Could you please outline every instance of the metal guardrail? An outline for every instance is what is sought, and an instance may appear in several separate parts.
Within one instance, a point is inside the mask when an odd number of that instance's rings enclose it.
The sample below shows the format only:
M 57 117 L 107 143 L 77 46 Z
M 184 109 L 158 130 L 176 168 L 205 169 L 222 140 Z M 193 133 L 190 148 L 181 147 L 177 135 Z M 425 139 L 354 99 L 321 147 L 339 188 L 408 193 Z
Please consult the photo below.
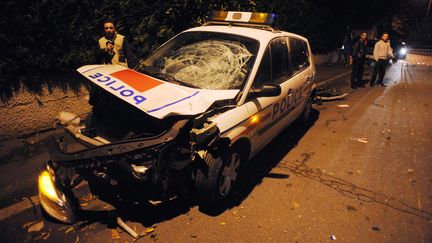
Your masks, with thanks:
M 405 57 L 406 62 L 413 64 L 419 64 L 428 65 L 432 65 L 432 49 L 408 49 L 407 52 L 406 59 Z

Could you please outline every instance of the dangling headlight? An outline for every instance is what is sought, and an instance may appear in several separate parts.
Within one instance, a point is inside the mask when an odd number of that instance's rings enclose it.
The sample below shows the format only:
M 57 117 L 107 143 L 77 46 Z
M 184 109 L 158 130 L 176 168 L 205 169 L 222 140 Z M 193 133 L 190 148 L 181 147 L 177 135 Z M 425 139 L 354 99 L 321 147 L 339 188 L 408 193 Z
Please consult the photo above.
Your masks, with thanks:
M 62 222 L 67 223 L 74 223 L 77 219 L 74 213 L 73 208 L 64 193 L 59 190 L 56 186 L 55 181 L 54 173 L 47 165 L 47 169 L 41 172 L 38 179 L 39 197 L 42 208 L 52 217 Z

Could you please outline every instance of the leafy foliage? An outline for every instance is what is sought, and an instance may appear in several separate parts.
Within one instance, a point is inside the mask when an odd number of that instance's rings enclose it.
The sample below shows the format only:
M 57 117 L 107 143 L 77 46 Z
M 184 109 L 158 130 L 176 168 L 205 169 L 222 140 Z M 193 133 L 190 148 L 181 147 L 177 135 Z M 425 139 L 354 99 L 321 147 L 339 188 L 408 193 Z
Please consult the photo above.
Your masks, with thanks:
M 278 13 L 279 24 L 283 29 L 304 35 L 309 38 L 315 51 L 326 51 L 339 45 L 337 40 L 340 35 L 339 27 L 331 10 L 322 7 L 313 1 L 301 0 L 285 1 L 279 0 L 268 2 L 264 1 L 244 0 L 229 1 L 213 0 L 206 1 L 198 0 L 91 0 L 22 0 L 18 1 L 6 0 L 0 10 L 0 40 L 3 45 L 2 54 L 0 58 L 0 95 L 4 98 L 10 97 L 23 83 L 26 88 L 37 91 L 42 84 L 50 83 L 50 78 L 46 74 L 72 73 L 77 68 L 83 65 L 95 62 L 94 53 L 97 47 L 97 40 L 102 34 L 102 25 L 104 20 L 109 17 L 115 20 L 118 32 L 124 34 L 132 45 L 134 51 L 139 58 L 143 58 L 164 42 L 183 30 L 191 27 L 200 25 L 204 22 L 209 11 L 213 9 L 270 12 Z

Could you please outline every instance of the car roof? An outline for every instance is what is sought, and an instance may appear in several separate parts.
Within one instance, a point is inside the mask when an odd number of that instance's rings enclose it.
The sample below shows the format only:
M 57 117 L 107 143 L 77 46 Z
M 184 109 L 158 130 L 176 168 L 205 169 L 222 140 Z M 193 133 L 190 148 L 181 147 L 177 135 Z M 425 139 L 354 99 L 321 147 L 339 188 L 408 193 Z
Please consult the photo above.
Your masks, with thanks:
M 307 39 L 299 35 L 292 33 L 284 31 L 275 30 L 273 31 L 264 29 L 249 27 L 236 26 L 218 25 L 208 25 L 206 26 L 202 26 L 189 29 L 184 32 L 200 31 L 217 32 L 231 34 L 238 35 L 255 39 L 262 43 L 267 43 L 274 38 L 280 36 L 286 36 L 295 37 L 303 40 L 307 42 Z

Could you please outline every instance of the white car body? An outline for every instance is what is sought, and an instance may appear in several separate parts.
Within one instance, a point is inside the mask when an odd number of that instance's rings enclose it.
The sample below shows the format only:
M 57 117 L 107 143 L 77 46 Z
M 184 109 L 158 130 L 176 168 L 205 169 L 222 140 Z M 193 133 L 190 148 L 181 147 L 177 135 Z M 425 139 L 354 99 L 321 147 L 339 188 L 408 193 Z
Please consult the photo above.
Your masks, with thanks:
M 193 33 L 194 31 L 223 33 L 242 36 L 259 40 L 259 50 L 243 90 L 234 89 L 230 90 L 220 90 L 198 89 L 171 83 L 145 75 L 118 65 L 93 65 L 81 67 L 77 70 L 94 83 L 139 109 L 154 117 L 161 119 L 171 115 L 197 115 L 206 111 L 217 100 L 232 99 L 241 92 L 241 96 L 237 100 L 237 104 L 235 108 L 215 116 L 209 119 L 216 123 L 223 137 L 227 137 L 234 143 L 240 139 L 247 139 L 251 145 L 250 158 L 264 147 L 274 137 L 298 117 L 305 107 L 307 99 L 315 88 L 314 79 L 316 71 L 307 38 L 292 33 L 281 31 L 272 31 L 247 27 L 229 26 L 201 26 L 184 31 Z M 246 100 L 252 87 L 265 51 L 271 41 L 279 37 L 286 38 L 293 38 L 304 41 L 307 45 L 309 66 L 300 72 L 280 83 L 281 89 L 281 95 L 274 97 L 261 97 L 250 100 Z M 150 82 L 155 84 L 145 88 L 141 91 L 131 86 L 127 79 L 129 74 L 143 82 Z M 123 72 L 127 75 L 114 75 Z M 145 97 L 144 101 L 138 97 Z M 127 95 L 121 95 L 121 91 Z
M 140 67 L 135 70 L 116 65 L 86 65 L 77 70 L 94 84 L 89 102 L 93 107 L 93 113 L 81 123 L 75 114 L 64 112 L 58 116 L 58 136 L 48 145 L 51 155 L 39 177 L 39 196 L 43 209 L 52 217 L 68 224 L 85 218 L 85 211 L 72 191 L 84 180 L 97 185 L 101 183 L 111 188 L 101 197 L 115 202 L 127 195 L 147 195 L 161 201 L 168 200 L 174 195 L 194 193 L 202 205 L 220 205 L 229 198 L 237 178 L 249 160 L 276 136 L 298 118 L 308 119 L 315 93 L 315 69 L 310 46 L 306 38 L 292 33 L 275 30 L 267 25 L 255 24 L 262 20 L 273 20 L 274 14 L 235 12 L 211 12 L 218 22 L 187 30 L 172 38 L 141 63 Z M 253 20 L 250 25 L 238 22 Z M 114 180 L 118 186 L 112 187 Z M 235 21 L 227 24 L 222 21 Z

